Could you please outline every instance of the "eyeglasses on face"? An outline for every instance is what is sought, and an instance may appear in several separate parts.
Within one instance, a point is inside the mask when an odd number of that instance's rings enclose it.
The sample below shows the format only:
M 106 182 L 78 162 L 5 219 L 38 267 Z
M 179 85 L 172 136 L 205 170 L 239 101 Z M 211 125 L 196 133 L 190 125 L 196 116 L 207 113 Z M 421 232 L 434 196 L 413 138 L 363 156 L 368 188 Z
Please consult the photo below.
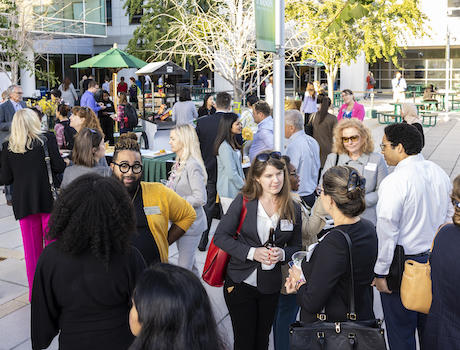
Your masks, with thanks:
M 272 152 L 268 153 L 261 153 L 256 156 L 256 160 L 260 161 L 261 162 L 265 162 L 272 158 L 280 160 L 281 158 L 281 153 L 279 152 Z
M 136 163 L 133 165 L 128 165 L 130 164 L 126 162 L 118 163 L 113 162 L 111 163 L 118 166 L 121 173 L 128 173 L 130 169 L 131 169 L 134 174 L 138 174 L 142 172 L 143 166 L 142 164 Z
M 349 143 L 351 141 L 352 143 L 357 142 L 360 138 L 360 136 L 358 135 L 352 135 L 354 136 L 346 137 L 342 137 L 342 142 L 345 143 Z
M 379 145 L 381 146 L 380 147 L 383 152 L 388 144 L 389 145 L 391 146 L 391 143 L 383 143 Z

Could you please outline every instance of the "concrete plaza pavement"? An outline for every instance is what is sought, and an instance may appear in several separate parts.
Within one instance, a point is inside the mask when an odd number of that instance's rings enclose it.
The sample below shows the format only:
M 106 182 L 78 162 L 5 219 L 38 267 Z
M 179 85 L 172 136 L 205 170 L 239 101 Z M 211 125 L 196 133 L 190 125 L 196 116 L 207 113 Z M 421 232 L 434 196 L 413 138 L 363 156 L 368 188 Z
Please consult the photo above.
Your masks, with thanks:
M 18 222 L 14 218 L 12 209 L 6 205 L 4 196 L 0 194 L 0 350 L 20 350 L 31 349 L 30 336 L 30 305 L 28 301 L 28 294 L 27 281 L 21 235 Z M 452 180 L 460 173 L 460 114 L 451 114 L 447 117 L 440 115 L 438 124 L 434 127 L 424 129 L 426 142 L 423 152 L 425 158 L 433 161 L 443 168 Z M 232 330 L 221 288 L 216 288 L 205 285 L 211 301 L 219 327 L 228 344 L 232 343 Z M 375 119 L 368 119 L 364 121 L 372 131 L 375 142 L 375 149 L 378 150 L 382 139 L 384 126 L 380 125 Z M 167 143 L 168 133 L 162 132 L 157 134 L 156 144 L 157 148 L 164 148 Z M 203 269 L 206 253 L 197 251 L 197 264 L 199 269 Z M 177 249 L 174 244 L 170 250 L 170 262 L 175 263 L 177 259 Z M 375 311 L 377 317 L 383 317 L 377 298 Z M 57 340 L 56 338 L 48 349 L 58 349 Z M 211 231 L 213 233 L 217 224 L 214 219 Z

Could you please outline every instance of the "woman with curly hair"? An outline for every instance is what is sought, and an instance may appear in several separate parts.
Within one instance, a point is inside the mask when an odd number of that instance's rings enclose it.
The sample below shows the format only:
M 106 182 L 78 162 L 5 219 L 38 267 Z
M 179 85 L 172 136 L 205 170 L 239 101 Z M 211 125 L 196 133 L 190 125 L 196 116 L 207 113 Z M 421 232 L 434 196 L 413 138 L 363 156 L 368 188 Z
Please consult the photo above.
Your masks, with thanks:
M 378 199 L 378 191 L 381 181 L 385 178 L 388 173 L 388 169 L 382 154 L 374 152 L 374 146 L 371 132 L 362 122 L 355 118 L 344 120 L 338 123 L 334 130 L 334 136 L 333 153 L 329 154 L 323 168 L 322 175 L 333 166 L 342 165 L 350 166 L 356 169 L 360 175 L 366 179 L 365 192 L 366 209 L 360 216 L 370 221 L 375 225 L 377 220 L 376 213 L 376 207 Z M 321 185 L 323 176 L 321 176 L 320 185 Z
M 61 194 L 54 207 L 50 220 L 48 238 L 55 241 L 45 248 L 38 262 L 32 292 L 31 333 L 33 350 L 47 348 L 55 336 L 59 333 L 59 349 L 64 350 L 98 349 L 125 350 L 132 344 L 133 337 L 129 330 L 128 317 L 132 294 L 137 278 L 145 268 L 145 263 L 138 250 L 129 245 L 130 236 L 135 231 L 135 220 L 131 200 L 120 182 L 115 179 L 92 174 L 80 177 L 69 185 Z
M 225 348 L 219 336 L 209 298 L 200 280 L 192 272 L 177 266 L 161 263 L 152 266 L 144 271 L 137 284 L 133 294 L 133 306 L 130 312 L 129 321 L 132 333 L 137 337 L 129 350 L 177 350 L 182 349 L 205 350 L 220 350 Z

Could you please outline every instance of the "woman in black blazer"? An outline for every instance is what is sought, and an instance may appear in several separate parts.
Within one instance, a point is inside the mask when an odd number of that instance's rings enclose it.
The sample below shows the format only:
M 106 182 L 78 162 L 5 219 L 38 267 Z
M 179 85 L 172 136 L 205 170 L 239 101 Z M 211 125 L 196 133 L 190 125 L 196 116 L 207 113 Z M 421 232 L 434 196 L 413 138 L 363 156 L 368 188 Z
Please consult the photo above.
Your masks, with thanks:
M 45 138 L 49 153 L 51 170 L 54 175 L 63 172 L 66 165 L 60 155 L 54 134 L 42 132 L 39 118 L 33 110 L 25 108 L 16 112 L 13 119 L 9 141 L 3 144 L 1 172 L 1 183 L 7 185 L 14 183 L 14 188 L 12 202 L 14 215 L 20 224 L 24 248 L 27 274 L 29 285 L 29 301 L 36 264 L 44 246 L 44 237 L 53 203 L 47 168 L 45 161 L 45 154 L 43 146 Z
M 297 300 L 301 308 L 301 321 L 306 322 L 314 322 L 321 318 L 320 314 L 325 314 L 328 321 L 338 322 L 347 320 L 347 314 L 350 309 L 349 301 L 350 279 L 350 263 L 346 238 L 337 230 L 341 230 L 349 235 L 352 243 L 353 273 L 355 284 L 355 299 L 357 319 L 362 320 L 374 319 L 373 306 L 373 291 L 371 285 L 374 275 L 373 271 L 377 256 L 378 245 L 376 232 L 374 226 L 371 222 L 359 217 L 365 208 L 365 180 L 354 168 L 347 166 L 336 166 L 327 170 L 323 177 L 323 186 L 321 192 L 320 199 L 324 208 L 332 217 L 336 226 L 320 239 L 319 244 L 314 248 L 308 263 L 305 259 L 302 263 L 302 271 L 294 266 L 290 270 L 290 275 L 287 279 L 286 286 L 288 293 L 297 290 Z
M 287 169 L 278 151 L 258 154 L 251 166 L 245 186 L 233 202 L 217 228 L 214 239 L 215 244 L 231 256 L 227 269 L 224 291 L 224 296 L 231 317 L 234 335 L 234 349 L 262 350 L 268 349 L 268 340 L 274 318 L 281 286 L 281 273 L 280 264 L 290 260 L 293 253 L 301 249 L 301 208 L 292 200 Z M 247 211 L 238 238 L 234 239 L 240 220 L 243 204 L 247 200 L 245 204 Z M 275 247 L 268 249 L 264 245 L 271 237 Z M 274 237 L 271 236 L 270 232 L 274 232 Z

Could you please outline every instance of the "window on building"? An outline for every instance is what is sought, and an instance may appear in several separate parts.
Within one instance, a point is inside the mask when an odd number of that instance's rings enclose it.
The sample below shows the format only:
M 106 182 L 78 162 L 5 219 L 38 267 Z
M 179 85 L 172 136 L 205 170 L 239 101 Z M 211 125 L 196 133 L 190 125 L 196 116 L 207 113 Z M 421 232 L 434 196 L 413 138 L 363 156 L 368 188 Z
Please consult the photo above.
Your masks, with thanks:
M 112 0 L 106 0 L 106 22 L 107 26 L 112 26 Z
M 141 8 L 133 14 L 130 18 L 130 25 L 136 24 L 140 24 L 141 19 L 143 14 L 143 8 Z

